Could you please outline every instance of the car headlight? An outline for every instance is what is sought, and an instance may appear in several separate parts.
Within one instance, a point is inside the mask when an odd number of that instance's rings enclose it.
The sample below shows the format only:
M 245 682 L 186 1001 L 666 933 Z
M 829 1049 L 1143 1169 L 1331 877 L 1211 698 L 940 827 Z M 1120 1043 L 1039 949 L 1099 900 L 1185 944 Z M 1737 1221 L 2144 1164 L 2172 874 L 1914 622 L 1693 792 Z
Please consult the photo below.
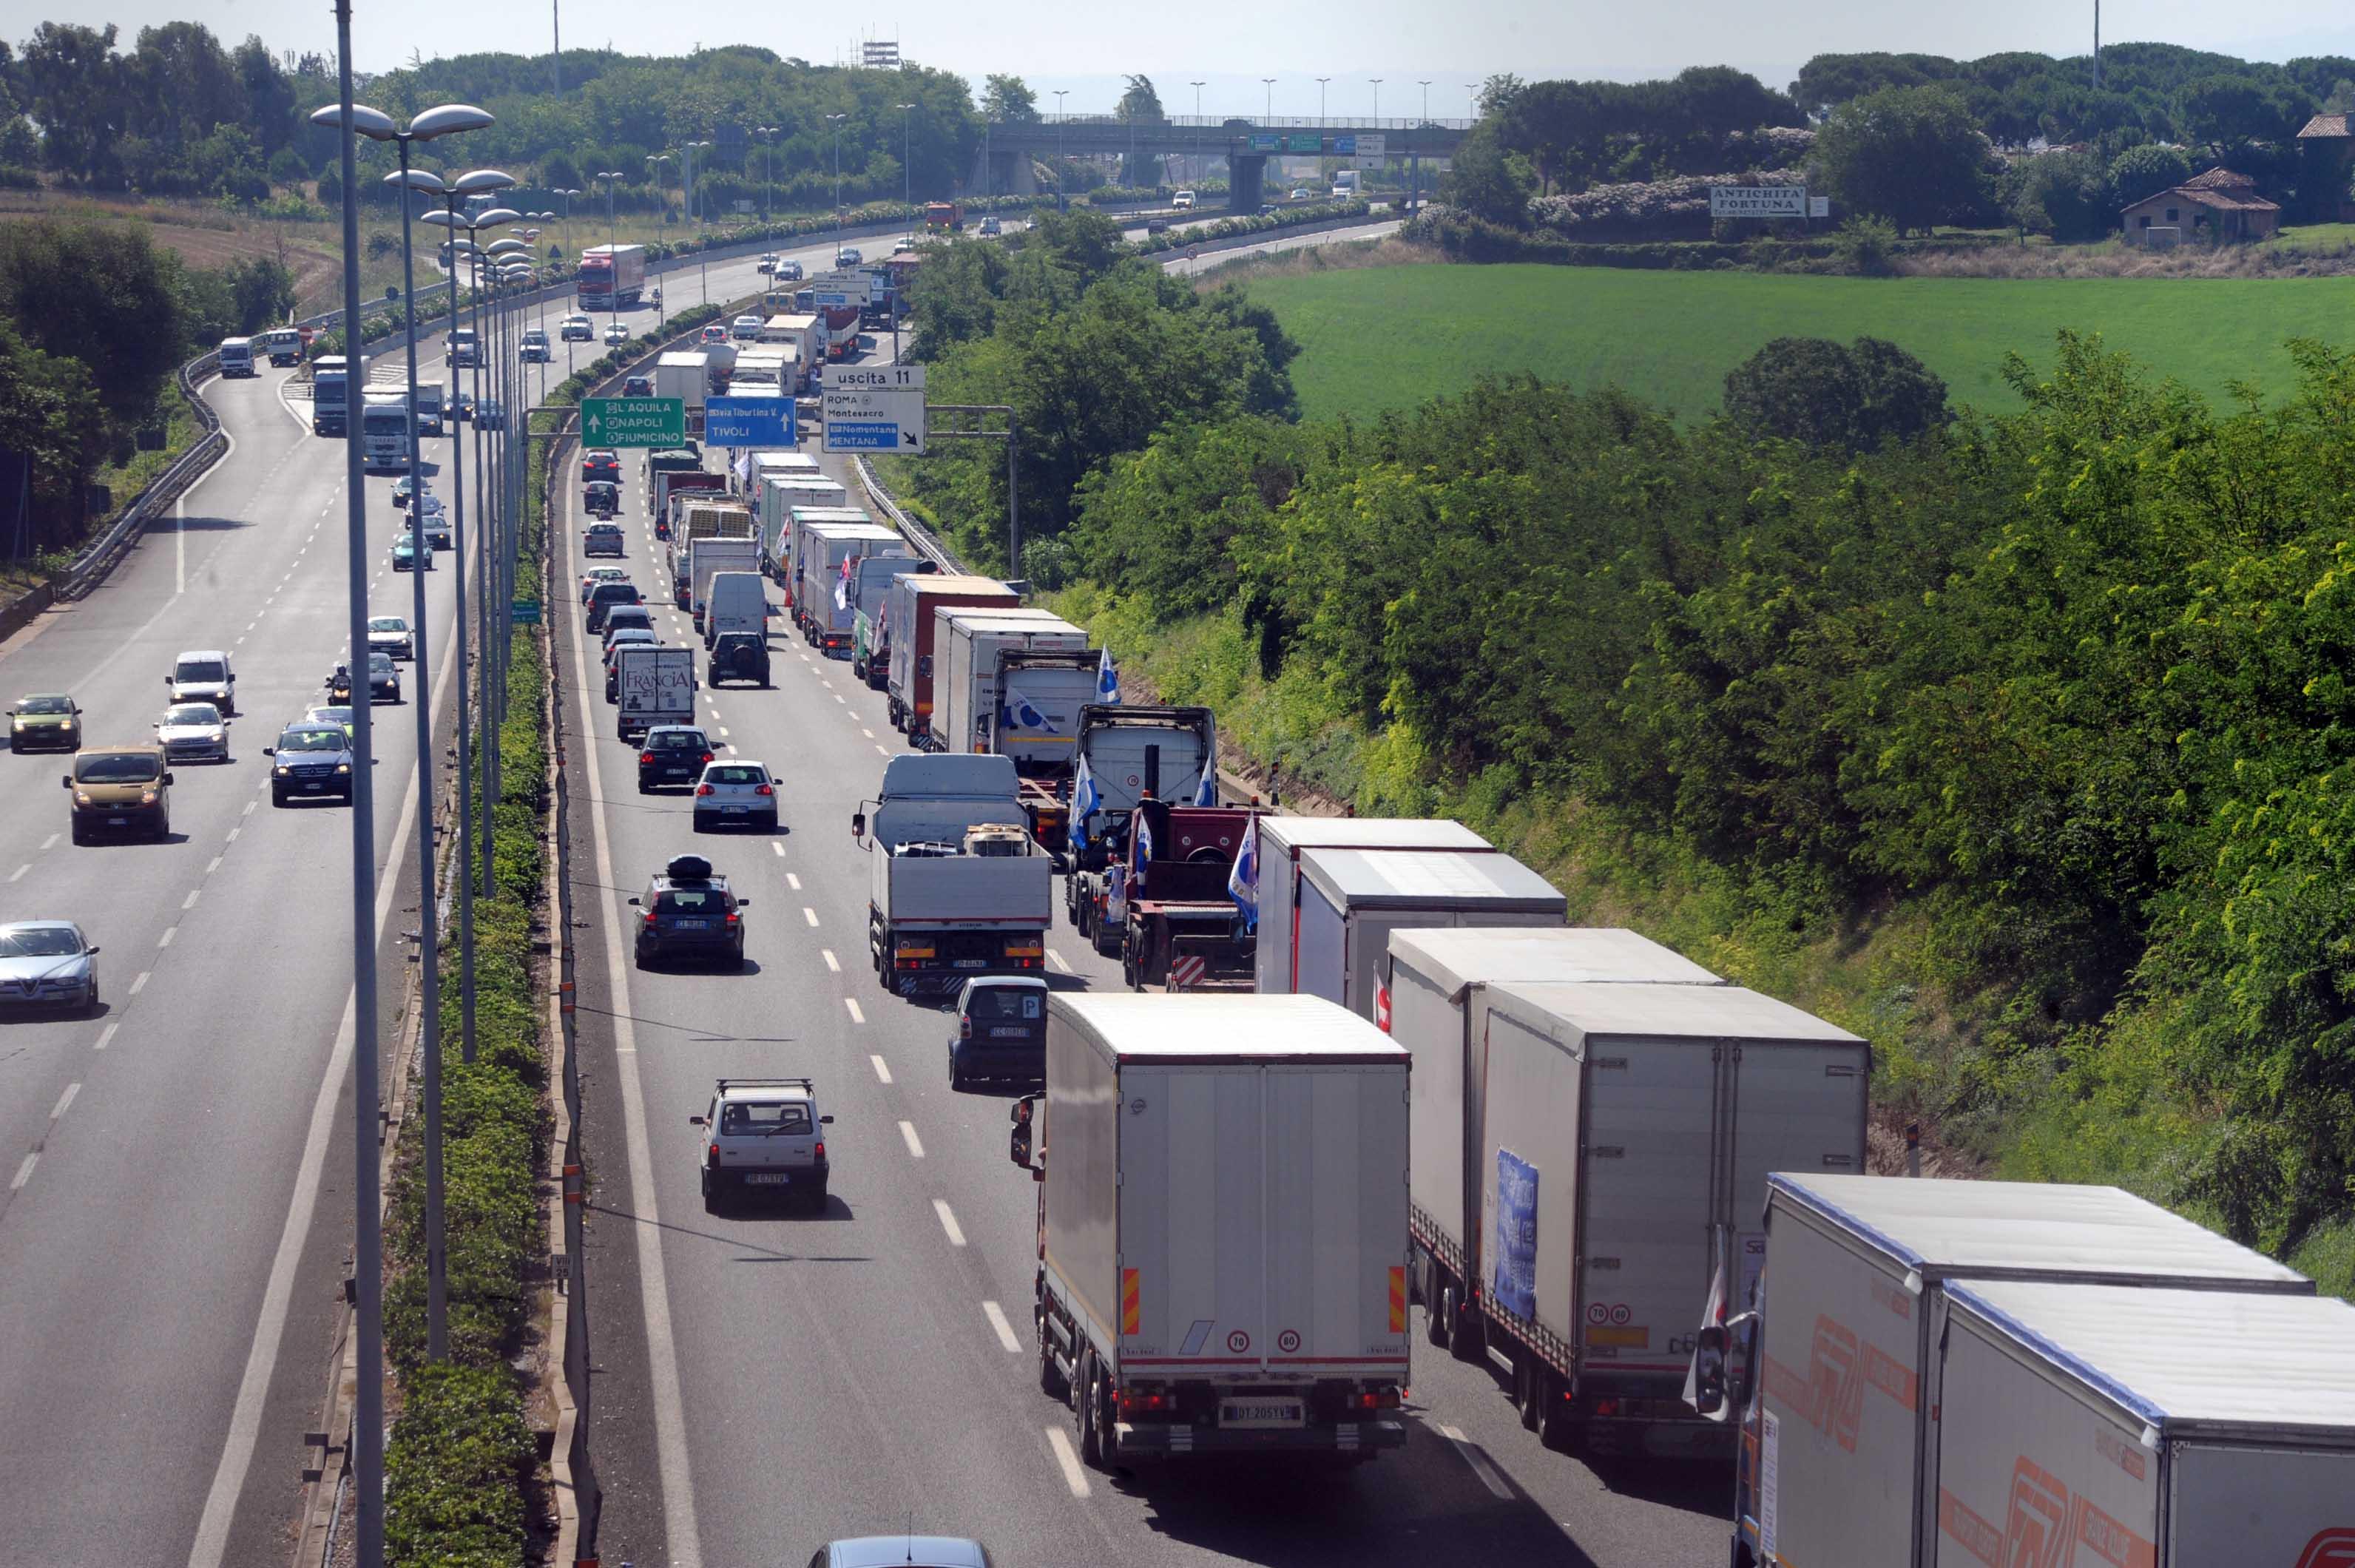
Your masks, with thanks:
M 74 794 L 74 800 L 77 805 L 86 806 L 92 804 L 91 797 L 86 792 L 77 791 Z
M 152 789 L 143 792 L 141 799 L 141 805 L 152 805 L 155 804 L 158 798 L 157 792 Z
M 277 764 L 273 771 L 277 776 L 286 776 L 291 774 L 291 769 L 287 764 Z
M 337 764 L 336 770 L 337 773 L 350 773 L 351 770 L 351 764 L 346 763 Z

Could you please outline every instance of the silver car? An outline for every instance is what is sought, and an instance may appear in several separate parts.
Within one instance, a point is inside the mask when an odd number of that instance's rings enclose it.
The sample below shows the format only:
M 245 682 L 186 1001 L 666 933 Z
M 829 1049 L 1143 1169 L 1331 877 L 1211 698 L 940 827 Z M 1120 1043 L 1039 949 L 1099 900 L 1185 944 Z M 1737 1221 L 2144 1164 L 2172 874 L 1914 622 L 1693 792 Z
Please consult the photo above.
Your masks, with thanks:
M 225 763 L 229 762 L 229 720 L 210 701 L 172 704 L 155 727 L 168 763 L 208 761 Z
M 773 780 L 764 765 L 755 761 L 730 761 L 707 763 L 697 784 L 692 813 L 692 829 L 700 834 L 724 826 L 741 827 L 773 834 L 779 827 L 779 815 Z
M 368 628 L 368 645 L 371 653 L 383 653 L 396 659 L 406 660 L 413 657 L 413 638 L 406 618 L 397 615 L 378 615 L 370 617 Z
M 94 960 L 101 949 L 88 942 L 77 923 L 59 921 L 28 921 L 0 925 L 0 1005 L 31 1008 L 80 1008 L 87 1014 L 96 1012 L 101 1002 Z

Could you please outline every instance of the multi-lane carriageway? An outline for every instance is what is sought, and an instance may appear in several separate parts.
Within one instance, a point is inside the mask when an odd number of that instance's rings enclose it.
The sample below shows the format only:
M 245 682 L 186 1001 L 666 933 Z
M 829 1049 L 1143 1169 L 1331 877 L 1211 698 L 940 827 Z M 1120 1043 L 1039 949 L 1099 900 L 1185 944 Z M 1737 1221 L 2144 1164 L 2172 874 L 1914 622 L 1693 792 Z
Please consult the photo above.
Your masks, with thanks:
M 947 1092 L 944 1015 L 882 994 L 863 958 L 866 866 L 847 823 L 900 742 L 874 694 L 780 626 L 775 688 L 701 694 L 719 740 L 780 773 L 784 827 L 774 837 L 692 837 L 682 797 L 638 797 L 568 595 L 553 615 L 576 803 L 570 872 L 580 901 L 595 1398 L 591 1441 L 605 1495 L 602 1557 L 643 1567 L 802 1562 L 826 1538 L 903 1525 L 979 1535 L 1005 1563 L 1705 1563 L 1722 1552 L 1722 1476 L 1672 1464 L 1593 1467 L 1540 1448 L 1487 1374 L 1423 1349 L 1417 1355 L 1407 1450 L 1341 1477 L 1184 1470 L 1141 1482 L 1080 1467 L 1064 1413 L 1039 1394 L 1028 1341 L 1033 1187 L 1006 1162 L 1004 1098 Z M 0 1021 L 0 1565 L 282 1562 L 350 1246 L 347 820 L 340 807 L 272 811 L 259 751 L 315 696 L 345 638 L 342 446 L 309 436 L 277 373 L 208 388 L 234 448 L 98 592 L 0 645 L 0 688 L 74 692 L 96 742 L 146 735 L 176 651 L 226 645 L 240 677 L 230 766 L 177 768 L 171 843 L 72 848 L 51 757 L 12 757 L 0 831 L 0 912 L 80 919 L 104 947 L 100 1016 Z M 687 1119 L 720 1072 L 813 1073 L 832 1111 L 833 1199 L 825 1216 L 702 1213 Z M 663 858 L 699 847 L 754 897 L 744 974 L 636 973 L 615 943 L 627 897 Z M 380 1038 L 390 1040 L 416 901 L 411 711 L 376 709 Z M 397 522 L 385 477 L 368 479 L 370 608 L 409 614 L 410 582 L 385 561 Z M 1049 942 L 1054 985 L 1117 986 L 1118 973 L 1059 922 Z M 446 565 L 428 580 L 437 709 L 448 734 L 451 580 Z M 650 582 L 658 561 L 633 480 L 628 567 Z M 754 291 L 751 259 L 709 268 L 714 299 Z M 578 519 L 559 517 L 563 571 L 577 572 Z M 680 304 L 697 272 L 666 278 Z

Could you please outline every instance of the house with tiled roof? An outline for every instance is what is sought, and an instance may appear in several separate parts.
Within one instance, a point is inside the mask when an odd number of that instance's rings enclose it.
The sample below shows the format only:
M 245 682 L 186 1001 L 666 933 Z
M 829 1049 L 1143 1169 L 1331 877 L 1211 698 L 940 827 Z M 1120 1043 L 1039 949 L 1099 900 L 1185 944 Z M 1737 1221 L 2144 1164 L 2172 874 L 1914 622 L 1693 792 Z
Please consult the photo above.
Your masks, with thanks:
M 2304 166 L 2300 189 L 2318 194 L 2312 205 L 2318 217 L 2355 223 L 2355 191 L 2349 188 L 2355 180 L 2355 113 L 2316 113 L 2296 135 Z
M 2127 243 L 2159 246 L 2195 241 L 2211 243 L 2264 238 L 2278 229 L 2282 208 L 2258 193 L 2252 177 L 2220 166 L 2124 208 L 2121 226 Z

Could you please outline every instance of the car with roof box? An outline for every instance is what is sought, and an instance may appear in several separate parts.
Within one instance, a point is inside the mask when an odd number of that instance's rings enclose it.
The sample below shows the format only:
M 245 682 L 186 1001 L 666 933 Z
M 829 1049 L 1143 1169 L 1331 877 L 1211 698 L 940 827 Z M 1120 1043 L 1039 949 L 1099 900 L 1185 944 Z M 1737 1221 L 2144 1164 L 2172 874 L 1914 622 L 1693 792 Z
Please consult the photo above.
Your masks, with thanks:
M 352 736 L 346 723 L 307 719 L 282 731 L 275 745 L 265 749 L 264 755 L 272 758 L 271 786 L 272 805 L 283 807 L 295 799 L 336 799 L 349 805 L 353 798 L 356 760 Z
M 741 912 L 751 901 L 735 894 L 725 878 L 702 856 L 687 854 L 672 858 L 629 902 L 638 912 L 634 945 L 635 966 L 645 969 L 665 959 L 686 958 L 719 962 L 741 969 L 744 955 L 744 926 Z
M 823 1130 L 835 1117 L 822 1114 L 809 1078 L 719 1079 L 704 1113 L 688 1118 L 702 1133 L 698 1161 L 701 1189 L 707 1211 L 717 1211 L 727 1197 L 774 1194 L 799 1198 L 815 1211 L 825 1209 L 830 1171 Z
M 169 837 L 169 793 L 173 778 L 161 745 L 146 744 L 83 749 L 74 755 L 72 768 L 60 781 L 71 797 L 69 822 L 72 842 L 79 844 L 112 834 L 144 835 L 160 842 Z

